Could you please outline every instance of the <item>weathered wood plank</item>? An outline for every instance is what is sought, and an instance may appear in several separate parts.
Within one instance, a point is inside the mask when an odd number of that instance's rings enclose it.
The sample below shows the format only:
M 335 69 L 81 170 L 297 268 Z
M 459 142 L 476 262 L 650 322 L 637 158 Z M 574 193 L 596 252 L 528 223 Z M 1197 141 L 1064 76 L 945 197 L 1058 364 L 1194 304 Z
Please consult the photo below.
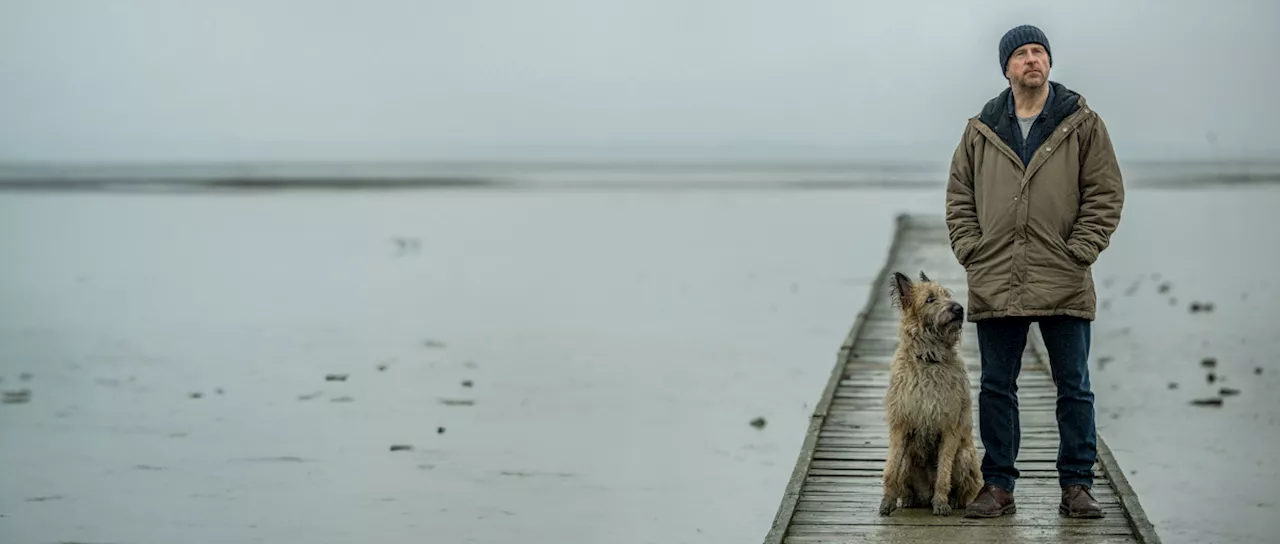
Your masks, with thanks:
M 946 531 L 940 532 L 934 527 L 900 526 L 854 526 L 836 527 L 824 526 L 811 531 L 800 529 L 797 534 L 788 537 L 784 542 L 791 544 L 865 544 L 869 542 L 895 542 L 919 544 L 981 543 L 986 544 L 1042 544 L 1078 541 L 1093 544 L 1128 544 L 1139 542 L 1124 529 L 1111 526 L 1087 526 L 1046 528 L 1022 526 L 996 526 L 948 527 Z
M 1069 518 L 1059 514 L 1056 503 L 1050 508 L 1043 504 L 1039 509 L 1019 506 L 1017 514 L 988 519 L 970 519 L 958 514 L 947 516 L 935 516 L 927 509 L 903 509 L 890 516 L 880 516 L 873 512 L 794 512 L 791 525 L 904 525 L 927 526 L 990 526 L 1013 525 L 1046 526 L 1114 525 L 1128 528 L 1128 521 L 1116 505 L 1102 505 L 1107 517 L 1099 519 L 1085 519 Z
M 846 470 L 880 470 L 884 463 L 880 461 L 852 460 L 831 460 L 815 458 L 810 464 L 811 475 L 813 469 Z M 1024 461 L 1015 463 L 1019 470 L 1024 472 L 1029 471 L 1056 471 L 1055 460 L 1045 460 L 1041 461 Z M 1094 465 L 1093 469 L 1097 472 L 1102 471 L 1102 464 L 1099 462 Z
M 993 519 L 965 519 L 960 511 L 944 517 L 932 515 L 931 509 L 901 509 L 886 518 L 878 515 L 882 476 L 888 443 L 882 403 L 893 353 L 897 347 L 898 311 L 888 304 L 886 281 L 893 269 L 913 274 L 918 268 L 950 288 L 961 301 L 967 294 L 963 272 L 951 255 L 945 227 L 939 217 L 898 217 L 887 260 L 839 350 L 834 368 L 821 396 L 791 477 L 766 540 L 767 544 L 799 543 L 910 542 L 937 544 L 958 542 L 1029 543 L 1057 542 L 1146 543 L 1160 542 L 1101 436 L 1098 462 L 1095 466 L 1094 494 L 1108 515 L 1104 519 L 1082 520 L 1063 517 L 1056 511 L 1061 492 L 1056 471 L 1058 436 L 1055 412 L 1057 395 L 1038 328 L 1031 328 L 1018 382 L 1021 440 L 1016 467 L 1022 472 L 1014 490 L 1020 510 L 1015 514 Z M 965 323 L 960 351 L 969 372 L 975 422 L 978 414 L 980 362 L 974 325 Z M 974 437 L 980 457 L 983 451 L 975 424 Z
M 823 492 L 806 490 L 805 495 L 797 504 L 809 502 L 873 502 L 878 505 L 881 494 L 879 490 L 873 493 L 868 491 L 858 492 Z M 1025 504 L 1040 505 L 1056 505 L 1060 498 L 1060 491 L 1056 485 L 1046 485 L 1019 486 L 1017 493 L 1017 501 L 1020 507 Z M 1119 497 L 1109 488 L 1099 487 L 1094 494 L 1101 500 L 1119 501 Z

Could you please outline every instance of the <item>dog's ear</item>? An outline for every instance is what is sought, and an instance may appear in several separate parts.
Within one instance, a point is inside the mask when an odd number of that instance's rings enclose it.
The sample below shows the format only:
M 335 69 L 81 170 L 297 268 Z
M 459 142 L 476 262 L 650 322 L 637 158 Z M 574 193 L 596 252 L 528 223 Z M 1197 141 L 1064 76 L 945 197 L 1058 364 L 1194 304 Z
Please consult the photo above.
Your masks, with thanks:
M 923 271 L 920 271 L 919 276 L 921 281 L 924 282 L 930 282 L 931 280 L 927 277 Z
M 891 301 L 893 306 L 904 308 L 907 306 L 907 300 L 910 295 L 912 284 L 910 278 L 899 272 L 894 272 L 891 288 Z

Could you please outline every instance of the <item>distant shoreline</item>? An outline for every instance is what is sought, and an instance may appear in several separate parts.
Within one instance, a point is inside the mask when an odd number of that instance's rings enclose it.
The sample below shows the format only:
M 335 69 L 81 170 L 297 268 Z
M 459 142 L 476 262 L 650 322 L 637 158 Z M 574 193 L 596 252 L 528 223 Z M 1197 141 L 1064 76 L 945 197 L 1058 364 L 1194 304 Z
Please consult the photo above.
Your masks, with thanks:
M 107 164 L 0 164 L 0 191 L 40 191 L 185 192 L 232 191 L 466 189 L 547 190 L 763 190 L 924 189 L 944 186 L 948 174 L 946 164 L 895 162 L 823 162 L 819 161 L 725 162 L 534 162 L 474 162 L 402 163 Z M 1135 187 L 1196 188 L 1280 183 L 1280 161 L 1221 162 L 1201 161 L 1136 161 L 1122 164 L 1126 185 Z

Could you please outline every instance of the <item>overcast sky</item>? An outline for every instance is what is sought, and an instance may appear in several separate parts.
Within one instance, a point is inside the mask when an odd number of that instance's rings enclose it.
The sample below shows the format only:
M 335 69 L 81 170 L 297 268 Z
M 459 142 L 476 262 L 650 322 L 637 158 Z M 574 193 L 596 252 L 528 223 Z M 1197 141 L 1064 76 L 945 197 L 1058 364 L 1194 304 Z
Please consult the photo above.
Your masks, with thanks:
M 345 2 L 264 0 L 181 1 L 177 0 L 0 0 L 0 160 L 409 160 L 482 157 L 753 156 L 947 160 L 966 119 L 1006 85 L 997 62 L 997 41 L 1006 28 L 1025 22 L 1039 25 L 1049 35 L 1055 64 L 1050 77 L 1079 91 L 1104 116 L 1123 158 L 1280 156 L 1280 75 L 1280 3 L 1273 0 L 1007 2 L 978 1 L 880 2 L 789 0 L 366 0 Z

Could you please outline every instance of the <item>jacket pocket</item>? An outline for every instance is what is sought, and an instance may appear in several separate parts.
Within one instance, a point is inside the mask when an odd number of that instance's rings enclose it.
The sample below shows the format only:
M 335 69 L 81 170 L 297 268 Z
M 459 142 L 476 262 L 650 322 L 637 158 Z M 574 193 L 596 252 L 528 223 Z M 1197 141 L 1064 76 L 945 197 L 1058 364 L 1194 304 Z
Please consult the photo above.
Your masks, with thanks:
M 961 264 L 965 269 L 969 269 L 973 265 L 980 262 L 988 245 L 989 237 L 985 232 L 979 235 L 965 259 Z
M 1074 269 L 1082 271 L 1088 268 L 1088 264 L 1081 261 L 1072 254 L 1067 245 L 1066 241 L 1059 236 L 1050 236 L 1052 246 L 1055 253 L 1062 258 L 1062 260 Z

